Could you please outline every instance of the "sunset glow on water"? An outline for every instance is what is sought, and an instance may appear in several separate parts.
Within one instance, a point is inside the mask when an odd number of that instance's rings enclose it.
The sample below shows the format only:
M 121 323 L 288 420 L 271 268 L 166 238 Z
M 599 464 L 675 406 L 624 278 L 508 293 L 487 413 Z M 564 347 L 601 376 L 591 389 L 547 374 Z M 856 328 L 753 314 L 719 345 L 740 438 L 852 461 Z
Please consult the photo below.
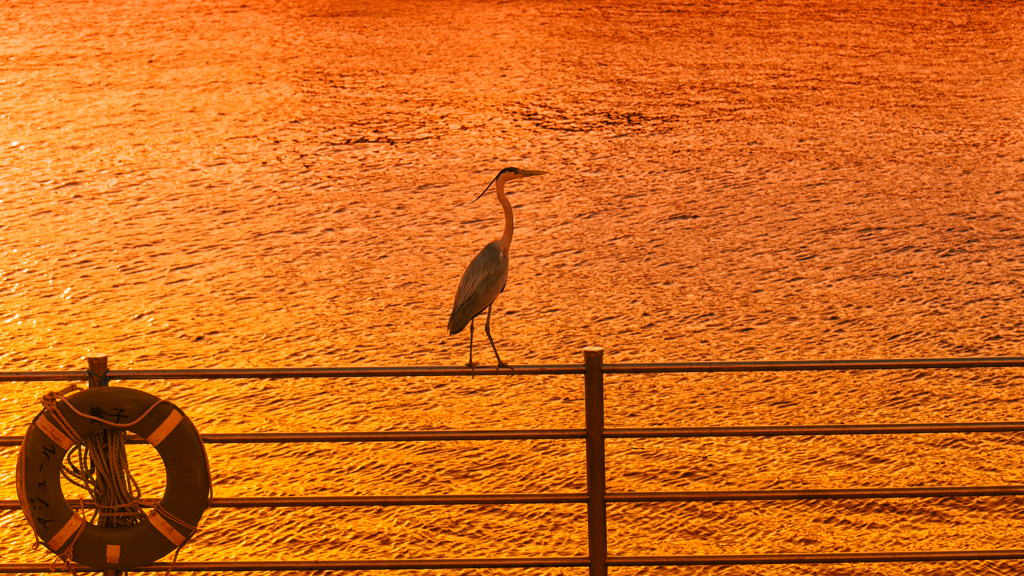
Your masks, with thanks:
M 697 361 L 1022 356 L 1024 245 L 1024 11 L 1014 2 L 499 2 L 353 2 L 304 0 L 16 1 L 0 4 L 0 371 L 84 369 L 89 354 L 108 354 L 111 369 L 460 365 L 468 359 L 468 331 L 449 337 L 445 329 L 459 277 L 479 248 L 502 235 L 502 211 L 493 195 L 469 204 L 506 165 L 549 172 L 508 185 L 516 218 L 508 286 L 495 304 L 491 327 L 503 360 L 513 365 L 580 363 L 584 346 L 603 346 L 608 363 Z M 609 427 L 1020 421 L 1024 381 L 1019 370 L 960 370 L 606 377 L 606 414 Z M 566 428 L 583 426 L 581 377 L 451 378 L 121 382 L 175 402 L 204 433 Z M 609 440 L 609 491 L 1024 485 L 1020 434 L 902 436 Z M 1019 548 L 1024 529 L 1017 498 L 609 505 L 609 552 L 619 555 L 987 549 Z M 580 504 L 433 508 L 211 509 L 179 561 L 554 556 L 586 554 L 586 508 Z M 210 445 L 216 497 L 584 491 L 582 441 L 366 444 Z M 1011 574 L 1021 562 L 612 570 L 682 574 Z M 0 383 L 2 434 L 20 436 L 41 408 L 38 398 L 63 383 Z M 0 513 L 0 557 L 7 562 L 49 562 L 20 511 Z M 163 475 L 151 448 L 130 448 L 153 498 Z M 15 499 L 15 448 L 0 448 L 0 499 Z M 474 359 L 494 363 L 482 329 L 477 330 Z M 585 574 L 575 568 L 527 572 Z

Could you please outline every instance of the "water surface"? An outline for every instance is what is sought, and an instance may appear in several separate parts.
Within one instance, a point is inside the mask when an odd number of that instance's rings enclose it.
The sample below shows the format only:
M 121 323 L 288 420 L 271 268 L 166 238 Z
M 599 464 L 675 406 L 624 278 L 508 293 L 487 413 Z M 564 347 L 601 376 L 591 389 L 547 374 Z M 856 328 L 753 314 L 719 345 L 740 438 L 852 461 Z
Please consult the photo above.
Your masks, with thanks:
M 1024 14 L 1010 1 L 675 3 L 642 2 L 360 3 L 291 0 L 87 2 L 14 0 L 0 12 L 0 370 L 82 369 L 86 354 L 108 353 L 112 368 L 454 365 L 466 361 L 469 335 L 447 336 L 444 329 L 460 275 L 478 248 L 501 235 L 502 213 L 494 198 L 468 204 L 505 165 L 550 172 L 510 186 L 517 217 L 509 285 L 494 307 L 493 330 L 504 359 L 513 364 L 581 362 L 583 346 L 603 345 L 608 362 L 1021 355 L 1024 61 L 1019 40 Z M 1020 420 L 1022 379 L 1018 370 L 608 377 L 609 426 L 650 426 Z M 1019 434 L 965 436 L 609 441 L 609 490 L 681 490 L 1021 484 Z M 567 427 L 583 425 L 580 378 L 480 378 L 132 383 L 180 405 L 204 432 Z M 1014 498 L 611 506 L 610 551 L 625 555 L 1021 547 L 1020 515 Z M 586 551 L 583 507 L 538 505 L 425 509 L 212 510 L 180 560 L 575 555 Z M 584 488 L 581 444 L 535 442 L 209 448 L 218 496 L 578 491 Z M 55 382 L 4 384 L 3 434 L 20 435 Z M 979 564 L 830 566 L 829 574 L 1009 573 L 1018 562 Z M 19 512 L 0 516 L 7 561 L 47 561 Z M 825 567 L 651 570 L 687 573 L 820 573 Z M 3 498 L 14 498 L 15 449 L 0 450 Z M 160 470 L 139 450 L 139 473 L 158 494 Z M 491 352 L 478 332 L 477 349 L 488 364 Z

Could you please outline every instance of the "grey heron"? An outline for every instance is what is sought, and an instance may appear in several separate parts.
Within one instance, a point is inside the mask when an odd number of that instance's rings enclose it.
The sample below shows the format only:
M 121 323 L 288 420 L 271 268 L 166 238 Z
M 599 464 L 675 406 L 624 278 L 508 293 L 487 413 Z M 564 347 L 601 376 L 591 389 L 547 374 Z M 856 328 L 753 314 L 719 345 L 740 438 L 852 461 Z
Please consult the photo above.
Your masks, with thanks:
M 502 170 L 473 202 L 483 197 L 493 185 L 496 194 L 504 212 L 504 232 L 500 239 L 489 243 L 475 256 L 462 276 L 456 295 L 448 325 L 449 335 L 457 335 L 469 324 L 470 328 L 470 354 L 468 364 L 471 368 L 475 366 L 472 360 L 473 336 L 473 320 L 486 309 L 487 315 L 485 330 L 500 367 L 507 367 L 499 355 L 490 332 L 491 307 L 498 295 L 504 290 L 508 278 L 509 253 L 514 227 L 513 212 L 504 190 L 504 186 L 508 181 L 545 174 L 545 171 L 526 170 L 510 167 Z

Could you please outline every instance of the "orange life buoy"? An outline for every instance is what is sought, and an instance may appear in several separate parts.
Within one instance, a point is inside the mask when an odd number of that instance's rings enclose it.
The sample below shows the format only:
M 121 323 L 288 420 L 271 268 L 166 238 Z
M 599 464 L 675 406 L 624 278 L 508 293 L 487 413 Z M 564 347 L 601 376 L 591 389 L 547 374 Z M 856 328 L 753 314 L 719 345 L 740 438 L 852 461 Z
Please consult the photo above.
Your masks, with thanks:
M 17 487 L 21 507 L 38 538 L 50 551 L 83 565 L 98 569 L 129 569 L 151 563 L 183 545 L 191 536 L 210 502 L 211 482 L 209 467 L 201 437 L 186 415 L 173 405 L 145 392 L 121 387 L 98 387 L 72 394 L 55 403 L 64 421 L 59 423 L 45 410 L 34 419 L 27 432 L 19 454 L 17 473 Z M 127 429 L 142 437 L 158 451 L 166 471 L 166 490 L 159 504 L 139 523 L 129 527 L 111 528 L 94 526 L 72 510 L 62 492 L 60 478 L 63 458 L 76 442 L 64 427 L 69 424 L 79 439 L 103 429 L 123 429 L 126 423 L 133 423 Z

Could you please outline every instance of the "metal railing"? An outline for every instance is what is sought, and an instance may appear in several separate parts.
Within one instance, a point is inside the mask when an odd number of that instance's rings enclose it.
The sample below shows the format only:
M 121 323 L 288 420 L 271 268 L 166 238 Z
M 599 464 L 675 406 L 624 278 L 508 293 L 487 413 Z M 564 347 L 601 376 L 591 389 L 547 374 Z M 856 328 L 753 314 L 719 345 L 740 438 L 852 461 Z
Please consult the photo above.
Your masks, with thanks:
M 602 348 L 585 348 L 583 365 L 515 366 L 511 368 L 425 367 L 357 368 L 137 370 L 107 370 L 105 357 L 90 358 L 88 371 L 0 372 L 0 381 L 87 381 L 96 386 L 103 380 L 335 378 L 501 375 L 584 375 L 585 429 L 300 433 L 204 434 L 204 443 L 383 442 L 475 440 L 585 440 L 587 491 L 582 493 L 236 498 L 212 498 L 211 508 L 519 504 L 587 504 L 588 556 L 509 558 L 282 561 L 176 562 L 175 571 L 236 571 L 446 569 L 557 567 L 589 567 L 590 576 L 606 576 L 608 566 L 717 565 L 967 561 L 1024 559 L 1024 549 L 841 553 L 650 556 L 608 556 L 606 504 L 699 501 L 863 499 L 1003 496 L 1024 496 L 1024 486 L 936 487 L 800 490 L 696 491 L 644 493 L 606 491 L 605 480 L 605 438 L 721 437 L 752 436 L 763 437 L 841 435 L 1022 432 L 1024 422 L 934 423 L 846 425 L 654 428 L 604 428 L 604 374 L 619 374 L 944 369 L 1024 367 L 1024 357 L 946 359 L 753 362 L 697 362 L 662 364 L 604 364 Z M 0 573 L 49 572 L 50 563 L 0 564 Z M 0 446 L 19 446 L 23 438 L 16 436 L 1 436 Z M 160 562 L 131 571 L 165 571 L 170 563 Z M 19 509 L 17 500 L 2 500 L 0 510 Z M 90 568 L 75 566 L 77 571 L 88 572 Z M 129 442 L 142 443 L 141 439 L 129 437 Z

